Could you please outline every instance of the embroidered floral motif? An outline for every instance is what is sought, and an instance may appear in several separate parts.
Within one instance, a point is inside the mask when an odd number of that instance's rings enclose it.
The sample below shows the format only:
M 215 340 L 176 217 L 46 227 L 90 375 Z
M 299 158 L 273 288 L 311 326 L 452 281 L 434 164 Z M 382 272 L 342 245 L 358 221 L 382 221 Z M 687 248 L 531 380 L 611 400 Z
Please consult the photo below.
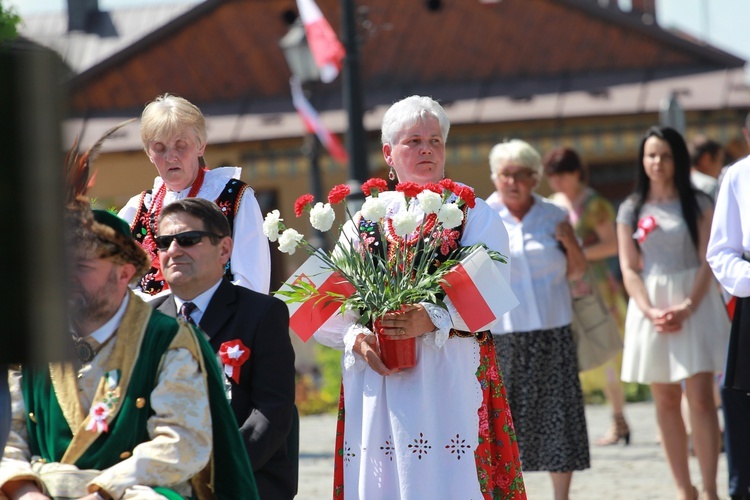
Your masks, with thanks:
M 417 454 L 420 461 L 423 455 L 427 455 L 428 451 L 432 449 L 432 446 L 428 444 L 429 442 L 426 438 L 425 440 L 423 433 L 419 433 L 419 438 L 415 438 L 413 444 L 409 444 L 407 448 L 411 449 L 413 454 Z
M 462 439 L 457 433 L 455 439 L 451 438 L 450 443 L 445 446 L 446 449 L 450 450 L 450 453 L 456 455 L 457 460 L 460 460 L 463 454 L 465 454 L 467 449 L 468 449 L 472 446 L 466 444 L 466 439 Z
M 220 209 L 225 216 L 230 213 L 230 212 L 232 208 L 232 202 L 228 200 L 224 201 L 222 201 L 218 203 L 217 204 Z
M 351 462 L 356 456 L 356 454 L 349 445 L 347 441 L 344 444 L 344 460 L 347 464 Z
M 474 453 L 481 490 L 485 499 L 521 500 L 526 498 L 515 432 L 502 378 L 498 369 L 493 345 L 489 343 L 480 343 L 480 364 L 476 373 L 477 379 L 483 389 L 484 401 L 478 411 L 479 423 L 478 438 L 479 444 Z
M 343 443 L 345 416 L 343 383 L 341 383 L 337 418 L 335 444 L 336 442 L 336 456 L 334 462 L 334 500 L 343 500 L 344 495 L 343 486 L 344 482 L 343 477 L 343 470 L 344 466 L 343 459 Z
M 393 460 L 393 456 L 395 455 L 395 448 L 393 442 L 392 444 L 392 439 L 389 435 L 389 440 L 386 440 L 384 445 L 379 448 L 384 451 L 384 455 L 391 461 Z
M 459 231 L 452 229 L 445 229 L 441 232 L 435 232 L 432 237 L 440 240 L 440 251 L 442 255 L 446 256 L 458 247 L 458 242 L 460 238 L 461 234 Z
M 120 397 L 119 381 L 120 375 L 120 370 L 112 370 L 107 372 L 103 375 L 104 383 L 107 390 L 102 400 L 92 404 L 89 414 L 89 422 L 85 429 L 96 433 L 107 432 L 109 429 L 107 420 L 119 401 Z

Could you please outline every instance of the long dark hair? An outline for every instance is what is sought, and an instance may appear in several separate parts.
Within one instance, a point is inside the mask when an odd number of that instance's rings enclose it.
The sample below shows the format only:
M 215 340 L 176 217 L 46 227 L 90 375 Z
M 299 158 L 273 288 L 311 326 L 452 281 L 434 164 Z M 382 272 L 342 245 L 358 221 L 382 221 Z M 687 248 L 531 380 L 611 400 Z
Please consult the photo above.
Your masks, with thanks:
M 635 190 L 631 197 L 635 204 L 631 223 L 633 228 L 637 228 L 640 213 L 650 190 L 650 180 L 645 171 L 643 160 L 646 141 L 652 137 L 656 137 L 668 143 L 672 153 L 674 165 L 674 171 L 673 182 L 677 191 L 681 206 L 682 216 L 687 225 L 692 242 L 697 250 L 698 242 L 698 218 L 700 214 L 700 208 L 696 197 L 703 195 L 693 188 L 690 179 L 690 158 L 686 144 L 680 133 L 669 127 L 654 127 L 648 129 L 640 144 L 639 151 Z

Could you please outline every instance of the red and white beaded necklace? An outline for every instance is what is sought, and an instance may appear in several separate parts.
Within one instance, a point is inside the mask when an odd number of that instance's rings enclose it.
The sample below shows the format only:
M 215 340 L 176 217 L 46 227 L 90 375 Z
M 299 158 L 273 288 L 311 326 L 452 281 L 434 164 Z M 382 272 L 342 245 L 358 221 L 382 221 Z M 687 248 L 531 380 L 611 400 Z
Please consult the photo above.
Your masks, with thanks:
M 163 202 L 166 194 L 166 183 L 163 182 L 154 197 L 152 203 L 149 213 L 149 221 L 148 230 L 152 238 L 156 236 L 157 230 L 157 222 L 163 206 Z M 197 176 L 190 189 L 187 196 L 189 198 L 195 197 L 202 187 L 207 169 L 199 168 Z

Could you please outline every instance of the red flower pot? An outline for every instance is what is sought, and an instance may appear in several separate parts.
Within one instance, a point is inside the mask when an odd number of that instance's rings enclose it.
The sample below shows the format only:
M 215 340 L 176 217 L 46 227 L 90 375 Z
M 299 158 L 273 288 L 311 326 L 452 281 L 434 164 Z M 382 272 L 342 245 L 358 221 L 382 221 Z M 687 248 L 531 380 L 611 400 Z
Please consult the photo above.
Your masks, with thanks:
M 402 369 L 414 367 L 416 363 L 416 339 L 413 337 L 405 339 L 395 339 L 384 334 L 380 319 L 374 320 L 374 328 L 378 342 L 381 360 L 390 369 Z

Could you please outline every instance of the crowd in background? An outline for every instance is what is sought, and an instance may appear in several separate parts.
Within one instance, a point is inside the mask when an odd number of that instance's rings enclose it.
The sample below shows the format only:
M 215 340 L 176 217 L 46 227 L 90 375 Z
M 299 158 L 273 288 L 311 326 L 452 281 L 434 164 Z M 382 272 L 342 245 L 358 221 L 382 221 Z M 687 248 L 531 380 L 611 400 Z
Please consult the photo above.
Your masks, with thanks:
M 717 467 L 723 437 L 716 409 L 724 402 L 731 498 L 747 499 L 750 486 L 746 422 L 750 373 L 741 359 L 748 351 L 745 295 L 749 295 L 750 226 L 739 206 L 748 186 L 748 159 L 727 168 L 721 144 L 701 136 L 688 142 L 672 127 L 652 127 L 645 133 L 637 151 L 635 188 L 617 208 L 586 183 L 587 167 L 575 150 L 563 146 L 542 154 L 520 139 L 498 143 L 489 153 L 490 175 L 495 191 L 466 210 L 466 220 L 451 238 L 463 245 L 482 243 L 508 257 L 510 265 L 497 265 L 521 304 L 484 332 L 462 331 L 449 298 L 446 310 L 433 304 L 409 304 L 382 319 L 385 336 L 417 339 L 418 365 L 405 371 L 389 370 L 382 362 L 377 342 L 356 314 L 337 315 L 316 333 L 317 341 L 342 351 L 343 382 L 334 482 L 334 498 L 424 498 L 501 495 L 505 498 L 525 498 L 522 471 L 549 471 L 556 499 L 568 499 L 573 472 L 591 467 L 583 391 L 602 390 L 612 408 L 612 427 L 595 445 L 630 444 L 623 381 L 650 385 L 660 436 L 679 499 L 717 499 Z M 25 405 L 50 411 L 49 403 L 33 399 L 33 391 L 51 391 L 49 381 L 66 372 L 52 366 L 46 375 L 23 371 L 34 387 L 16 375 L 10 379 L 14 406 L 13 425 L 0 472 L 0 490 L 13 499 L 47 492 L 47 466 L 29 461 L 35 451 L 47 462 L 64 461 L 88 432 L 123 432 L 115 417 L 94 412 L 102 388 L 118 386 L 107 360 L 143 354 L 110 339 L 124 337 L 129 316 L 177 318 L 174 346 L 159 345 L 171 362 L 153 369 L 165 377 L 187 377 L 202 423 L 221 415 L 232 423 L 232 435 L 215 437 L 244 444 L 240 466 L 255 479 L 247 487 L 261 498 L 292 498 L 296 493 L 298 415 L 294 406 L 294 356 L 288 336 L 289 314 L 282 302 L 269 296 L 269 252 L 254 191 L 240 180 L 237 166 L 210 170 L 205 166 L 206 130 L 201 111 L 185 99 L 165 94 L 146 106 L 141 122 L 144 150 L 159 172 L 152 188 L 133 197 L 119 215 L 79 212 L 81 237 L 91 244 L 87 253 L 80 247 L 73 279 L 83 289 L 72 329 L 80 357 L 68 382 L 87 395 L 87 404 L 66 393 L 51 405 L 60 418 L 78 404 L 87 406 L 62 444 L 36 427 L 39 416 L 22 410 Z M 173 435 L 203 424 L 180 422 L 170 406 L 175 394 L 188 389 L 161 378 L 148 395 L 150 416 L 141 422 L 142 432 L 115 460 L 102 460 L 97 451 L 85 452 L 89 466 L 76 491 L 87 498 L 160 498 L 170 493 L 200 496 L 197 478 L 213 460 L 211 437 L 201 435 L 195 449 L 169 448 L 155 426 L 166 421 L 179 428 Z M 433 187 L 444 179 L 446 141 L 450 125 L 442 107 L 430 98 L 412 96 L 393 105 L 383 118 L 382 153 L 395 181 Z M 572 328 L 575 298 L 590 293 L 592 285 L 602 295 L 625 341 L 623 352 L 593 371 L 580 373 Z M 359 213 L 345 237 L 355 242 L 373 229 Z M 410 209 L 401 196 L 384 197 L 389 220 Z M 702 490 L 693 485 L 687 464 L 690 451 L 698 458 Z M 83 262 L 95 262 L 101 277 L 96 288 L 80 276 L 92 272 Z M 187 455 L 178 472 L 168 471 L 166 453 Z M 104 395 L 105 410 L 115 412 L 121 392 Z M 426 436 L 453 442 L 443 450 L 427 444 Z M 544 178 L 554 193 L 547 199 L 536 191 Z M 231 405 L 216 403 L 218 380 Z M 117 299 L 99 305 L 95 298 L 110 291 Z M 383 236 L 389 245 L 405 244 L 392 234 Z M 103 377 L 102 387 L 87 378 L 91 372 Z M 464 447 L 478 449 L 460 463 Z M 609 263 L 619 258 L 619 275 Z M 142 299 L 154 308 L 140 309 Z

